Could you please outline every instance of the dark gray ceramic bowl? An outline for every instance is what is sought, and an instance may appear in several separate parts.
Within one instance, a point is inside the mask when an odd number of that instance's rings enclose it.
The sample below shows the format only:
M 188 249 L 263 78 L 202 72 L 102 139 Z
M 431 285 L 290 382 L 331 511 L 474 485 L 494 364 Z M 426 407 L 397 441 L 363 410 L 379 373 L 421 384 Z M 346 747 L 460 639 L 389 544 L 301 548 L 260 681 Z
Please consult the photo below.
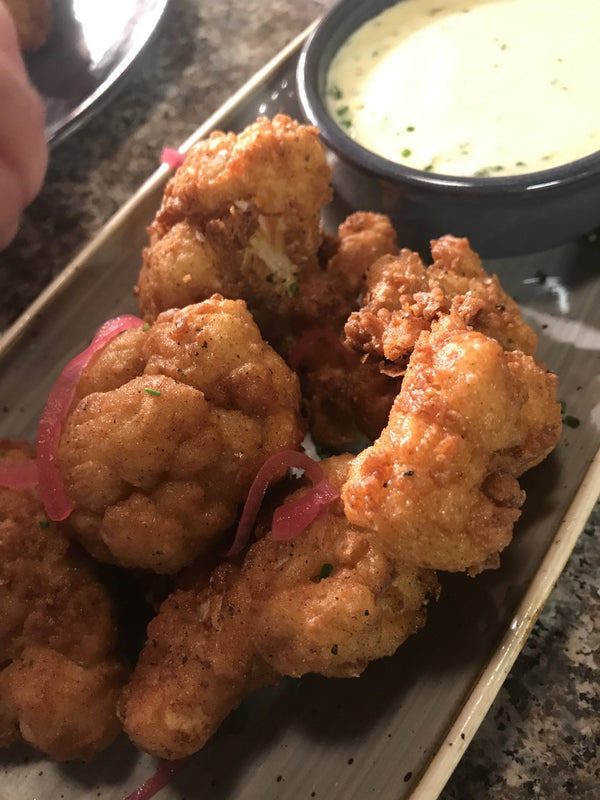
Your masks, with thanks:
M 399 0 L 342 0 L 325 15 L 305 44 L 299 60 L 297 78 L 301 107 L 308 121 L 320 129 L 323 140 L 334 156 L 334 186 L 338 196 L 347 208 L 379 211 L 389 214 L 398 231 L 400 244 L 427 253 L 430 239 L 448 233 L 468 237 L 473 248 L 485 257 L 501 257 L 529 253 L 553 247 L 584 234 L 600 224 L 600 152 L 562 166 L 525 175 L 485 178 L 458 177 L 430 173 L 406 167 L 374 154 L 352 140 L 331 118 L 324 101 L 328 68 L 338 49 L 359 26 Z

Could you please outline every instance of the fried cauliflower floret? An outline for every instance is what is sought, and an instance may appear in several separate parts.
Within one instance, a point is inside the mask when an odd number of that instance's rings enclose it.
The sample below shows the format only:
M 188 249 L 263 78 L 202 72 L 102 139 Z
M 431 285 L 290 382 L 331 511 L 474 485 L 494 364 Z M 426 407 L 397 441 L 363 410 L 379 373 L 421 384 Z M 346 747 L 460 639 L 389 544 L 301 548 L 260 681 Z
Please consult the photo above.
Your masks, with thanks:
M 392 405 L 400 389 L 401 379 L 384 375 L 376 364 L 364 362 L 333 333 L 329 333 L 325 336 L 318 338 L 303 352 L 297 369 L 301 384 L 303 401 L 310 431 L 315 444 L 340 453 L 360 442 L 371 441 L 377 438 L 387 423 Z
M 320 517 L 292 541 L 274 541 L 269 535 L 252 546 L 244 562 L 242 574 L 250 589 L 252 600 L 251 636 L 262 659 L 281 674 L 297 677 L 312 671 L 330 677 L 354 677 L 360 675 L 370 661 L 393 654 L 404 641 L 425 623 L 427 601 L 438 594 L 437 579 L 432 571 L 409 566 L 389 557 L 373 532 L 360 529 L 346 521 L 342 502 L 338 500 L 329 509 L 328 514 Z M 346 478 L 352 456 L 341 456 L 320 462 L 331 484 L 339 490 Z
M 25 51 L 34 50 L 42 46 L 48 37 L 51 29 L 51 0 L 3 0 L 14 21 L 20 48 Z
M 214 571 L 208 584 L 197 589 L 179 590 L 169 596 L 148 628 L 148 636 L 131 681 L 125 688 L 121 699 L 120 712 L 125 730 L 138 747 L 158 757 L 173 759 L 188 755 L 200 749 L 213 734 L 226 716 L 252 691 L 275 681 L 278 676 L 258 657 L 248 633 L 248 598 L 244 594 L 245 586 L 240 585 L 238 568 L 227 563 Z
M 304 434 L 297 378 L 262 338 L 243 302 L 226 300 L 217 295 L 200 304 L 163 313 L 149 330 L 136 329 L 122 333 L 94 357 L 82 376 L 75 401 L 63 425 L 58 455 L 61 476 L 74 507 L 67 526 L 95 557 L 129 567 L 139 567 L 172 574 L 215 545 L 221 535 L 236 519 L 238 508 L 260 466 L 275 451 L 297 448 Z M 115 376 L 125 381 L 116 386 Z
M 151 226 L 138 283 L 140 311 L 150 321 L 163 309 L 186 306 L 218 292 L 230 298 L 246 300 L 266 338 L 274 344 L 282 343 L 287 335 L 326 321 L 341 327 L 356 304 L 368 266 L 382 254 L 397 253 L 396 234 L 387 216 L 358 211 L 341 224 L 337 237 L 324 237 L 321 225 L 321 209 L 331 198 L 331 174 L 317 130 L 279 114 L 271 120 L 262 117 L 238 134 L 218 132 L 192 147 L 183 163 L 166 187 L 161 206 Z
M 305 410 L 311 433 L 315 441 L 328 448 L 340 451 L 364 438 L 371 440 L 377 437 L 386 423 L 392 403 L 399 389 L 399 381 L 382 374 L 377 364 L 363 363 L 360 357 L 343 343 L 343 326 L 352 310 L 357 308 L 369 266 L 383 255 L 397 252 L 396 235 L 387 216 L 357 211 L 340 224 L 337 237 L 329 237 L 324 240 L 320 256 L 325 266 L 320 280 L 299 287 L 298 319 L 303 324 L 291 333 L 292 345 L 287 351 L 299 373 Z M 322 312 L 315 316 L 316 308 Z
M 403 249 L 399 256 L 383 258 L 375 263 L 369 271 L 363 307 L 351 315 L 345 328 L 348 343 L 358 351 L 382 364 L 382 369 L 392 374 L 402 373 L 420 332 L 429 330 L 433 322 L 451 313 L 456 314 L 469 327 L 496 339 L 506 350 L 520 350 L 533 356 L 537 345 L 537 338 L 533 330 L 523 321 L 517 303 L 502 290 L 497 277 L 486 273 L 477 254 L 470 249 L 468 240 L 446 235 L 432 242 L 433 263 L 426 268 L 417 253 Z
M 384 255 L 392 255 L 398 252 L 396 233 L 388 217 L 384 215 L 359 211 L 348 216 L 338 227 L 337 235 L 324 237 L 319 253 L 320 271 L 300 277 L 293 287 L 293 294 L 285 313 L 291 324 L 291 333 L 296 337 L 315 327 L 324 326 L 340 333 L 350 313 L 358 307 L 369 267 Z
M 55 524 L 47 520 L 36 490 L 0 488 L 0 746 L 6 747 L 22 739 L 58 760 L 91 758 L 111 743 L 120 729 L 115 706 L 127 673 L 116 653 L 116 623 L 114 606 L 108 592 L 96 577 L 91 562 L 73 546 Z M 21 461 L 34 456 L 26 444 L 3 440 L 0 445 L 5 457 L 11 461 Z
M 251 691 L 276 681 L 282 675 L 299 676 L 310 671 L 343 678 L 359 675 L 370 660 L 392 654 L 400 644 L 424 624 L 426 603 L 439 592 L 435 573 L 391 561 L 373 536 L 347 523 L 340 505 L 315 521 L 292 542 L 276 542 L 268 535 L 251 546 L 241 569 L 229 563 L 216 568 L 207 584 L 200 568 L 197 586 L 174 592 L 164 603 L 148 630 L 148 639 L 130 682 L 124 691 L 120 711 L 125 731 L 138 746 L 159 757 L 178 758 L 191 754 L 203 746 L 229 712 Z M 349 456 L 323 462 L 328 478 L 339 488 L 346 476 Z M 194 581 L 189 572 L 185 582 Z
M 365 449 L 352 464 L 342 494 L 349 521 L 375 531 L 391 550 L 408 563 L 439 570 L 457 571 L 469 569 L 472 574 L 497 562 L 497 554 L 510 542 L 514 523 L 519 516 L 525 493 L 520 490 L 516 477 L 539 462 L 557 445 L 561 430 L 560 406 L 556 401 L 557 379 L 543 365 L 521 352 L 506 352 L 496 341 L 478 332 L 459 328 L 457 320 L 447 319 L 419 337 L 386 429 L 372 447 Z
M 204 299 L 216 290 L 229 297 L 246 299 L 251 306 L 260 305 L 275 311 L 288 305 L 292 296 L 289 287 L 319 269 L 317 254 L 322 238 L 320 217 L 321 207 L 331 199 L 330 172 L 316 128 L 301 125 L 282 114 L 271 120 L 260 118 L 239 134 L 216 132 L 190 149 L 183 165 L 167 185 L 161 206 L 149 230 L 149 245 L 145 252 L 139 283 L 140 306 L 143 316 L 150 320 L 166 308 L 186 305 Z

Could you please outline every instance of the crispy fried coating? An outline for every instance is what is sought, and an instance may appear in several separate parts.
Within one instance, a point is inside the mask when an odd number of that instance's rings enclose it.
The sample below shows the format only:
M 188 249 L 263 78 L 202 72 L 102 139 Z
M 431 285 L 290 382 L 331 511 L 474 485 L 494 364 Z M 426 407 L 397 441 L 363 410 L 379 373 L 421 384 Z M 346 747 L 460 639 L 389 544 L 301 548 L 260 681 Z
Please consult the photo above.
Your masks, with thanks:
M 367 277 L 367 287 L 362 308 L 351 315 L 345 329 L 348 343 L 365 356 L 380 363 L 387 374 L 402 374 L 420 332 L 429 330 L 433 322 L 452 312 L 458 315 L 466 325 L 495 339 L 507 350 L 520 350 L 533 356 L 537 345 L 537 338 L 533 330 L 523 321 L 517 303 L 502 290 L 497 276 L 488 274 L 482 267 L 480 258 L 471 249 L 467 239 L 446 235 L 432 242 L 433 263 L 426 268 L 417 253 L 404 249 L 397 258 L 383 258 L 372 266 Z
M 151 320 L 162 310 L 198 302 L 217 290 L 229 298 L 244 298 L 252 307 L 259 306 L 277 312 L 288 307 L 293 299 L 290 286 L 319 271 L 317 254 L 322 238 L 320 217 L 321 207 L 331 199 L 330 172 L 316 128 L 301 125 L 282 114 L 271 120 L 260 118 L 239 134 L 216 132 L 194 146 L 166 188 L 161 206 L 149 230 L 149 246 L 145 251 L 139 282 L 140 309 L 144 317 Z
M 257 655 L 249 635 L 249 607 L 244 584 L 240 583 L 238 567 L 226 563 L 214 571 L 207 586 L 201 580 L 199 589 L 178 590 L 167 598 L 148 628 L 147 643 L 142 652 L 130 683 L 125 687 L 120 704 L 120 712 L 125 730 L 137 746 L 156 756 L 171 759 L 183 757 L 200 749 L 213 734 L 226 716 L 252 691 L 275 681 L 278 677 Z
M 363 439 L 374 440 L 386 424 L 392 403 L 399 389 L 399 380 L 383 375 L 376 364 L 362 362 L 361 358 L 342 342 L 343 326 L 352 310 L 357 307 L 369 267 L 384 255 L 397 253 L 396 235 L 387 216 L 358 211 L 351 215 L 340 225 L 337 237 L 329 237 L 322 243 L 321 258 L 326 268 L 322 276 L 327 288 L 322 290 L 317 282 L 303 287 L 302 300 L 306 304 L 302 334 L 296 338 L 291 351 L 301 350 L 297 367 L 300 378 L 305 411 L 313 439 L 320 445 L 335 451 L 341 451 Z M 328 312 L 316 319 L 311 315 L 327 292 L 332 298 Z M 311 299 L 311 289 L 318 294 Z
M 560 406 L 556 401 L 557 377 L 531 357 L 520 352 L 504 351 L 499 343 L 481 333 L 467 329 L 457 318 L 447 317 L 418 339 L 386 429 L 372 447 L 362 452 L 352 464 L 342 494 L 349 521 L 375 531 L 394 553 L 409 563 L 440 570 L 476 572 L 497 562 L 497 554 L 508 544 L 525 495 L 520 489 L 516 477 L 542 460 L 557 444 L 561 430 Z
M 406 565 L 389 556 L 373 532 L 357 528 L 346 519 L 342 502 L 338 499 L 329 509 L 327 515 L 320 517 L 292 541 L 274 541 L 269 535 L 251 546 L 241 572 L 250 589 L 252 600 L 252 637 L 260 656 L 281 674 L 297 677 L 312 671 L 330 677 L 356 677 L 362 673 L 370 661 L 393 654 L 404 641 L 425 623 L 427 601 L 438 594 L 437 579 L 432 571 Z M 328 480 L 336 488 L 341 490 L 353 457 L 346 455 L 327 459 L 321 463 Z M 300 490 L 292 499 L 307 490 Z
M 298 447 L 304 433 L 297 377 L 263 340 L 243 301 L 228 301 L 217 295 L 198 305 L 163 313 L 149 330 L 126 331 L 110 343 L 93 359 L 82 377 L 76 401 L 64 423 L 58 457 L 61 476 L 74 507 L 68 522 L 69 528 L 95 557 L 129 567 L 139 567 L 172 574 L 215 545 L 222 533 L 235 521 L 239 507 L 259 467 L 275 451 Z
M 361 443 L 371 442 L 378 437 L 387 423 L 392 405 L 400 389 L 401 378 L 388 376 L 381 372 L 377 364 L 361 361 L 360 357 L 333 334 L 316 340 L 303 356 L 298 369 L 302 391 L 303 402 L 312 438 L 317 445 L 336 452 L 342 452 Z
M 200 569 L 199 588 L 176 592 L 167 599 L 148 629 L 148 640 L 121 702 L 121 714 L 125 731 L 137 745 L 155 755 L 168 758 L 181 758 L 201 748 L 226 716 L 250 691 L 276 681 L 280 675 L 300 676 L 310 671 L 337 677 L 359 676 L 370 660 L 392 654 L 404 640 L 424 624 L 426 604 L 439 590 L 434 572 L 406 566 L 388 557 L 373 535 L 346 522 L 341 502 L 326 515 L 320 517 L 292 542 L 275 542 L 269 534 L 251 546 L 241 569 L 229 563 L 216 568 L 207 585 Z M 349 456 L 322 462 L 332 484 L 340 487 L 347 474 Z
M 115 707 L 127 672 L 116 654 L 116 621 L 113 603 L 106 589 L 97 579 L 91 561 L 71 544 L 55 524 L 47 520 L 36 490 L 0 488 L 0 746 L 7 746 L 22 739 L 58 760 L 91 758 L 111 743 L 120 729 Z M 20 461 L 33 456 L 31 448 L 23 443 L 4 440 L 0 443 L 5 459 Z
M 35 50 L 43 45 L 50 33 L 52 21 L 51 6 L 51 0 L 3 0 L 14 21 L 19 44 L 22 50 L 27 51 Z
M 364 212 L 355 213 L 342 223 L 335 238 L 325 239 L 321 226 L 321 208 L 331 199 L 330 170 L 316 128 L 295 122 L 283 114 L 269 120 L 262 117 L 238 134 L 217 132 L 193 147 L 165 190 L 162 205 L 149 229 L 149 245 L 144 251 L 138 283 L 140 311 L 150 321 L 162 310 L 189 305 L 218 292 L 229 298 L 246 300 L 266 338 L 275 345 L 283 342 L 290 331 L 296 334 L 324 322 L 341 327 L 356 304 L 368 266 L 384 253 L 397 253 L 396 235 L 388 217 Z

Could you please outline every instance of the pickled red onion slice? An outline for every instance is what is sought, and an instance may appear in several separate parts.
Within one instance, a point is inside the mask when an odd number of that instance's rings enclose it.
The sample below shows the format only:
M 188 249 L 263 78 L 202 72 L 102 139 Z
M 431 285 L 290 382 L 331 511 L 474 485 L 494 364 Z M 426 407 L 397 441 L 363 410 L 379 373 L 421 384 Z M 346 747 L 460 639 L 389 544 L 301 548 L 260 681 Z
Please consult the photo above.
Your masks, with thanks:
M 293 539 L 304 530 L 335 500 L 339 497 L 338 493 L 325 477 L 318 484 L 314 485 L 312 489 L 297 499 L 283 504 L 276 509 L 273 516 L 272 529 L 272 539 L 280 541 Z
M 175 148 L 165 147 L 161 154 L 161 163 L 167 164 L 170 168 L 176 169 L 182 165 L 185 159 L 185 155 Z
M 50 391 L 47 402 L 40 416 L 37 437 L 37 463 L 39 482 L 39 493 L 47 514 L 51 520 L 58 521 L 66 519 L 71 512 L 72 506 L 61 480 L 56 460 L 62 424 L 74 397 L 76 385 L 82 371 L 96 352 L 118 334 L 125 330 L 144 325 L 144 321 L 133 315 L 126 314 L 112 319 L 102 325 L 87 348 L 67 363 Z
M 38 483 L 38 472 L 36 460 L 32 459 L 24 462 L 12 462 L 4 463 L 0 462 L 0 486 L 11 488 L 26 488 L 34 486 Z
M 125 800 L 150 800 L 163 788 L 168 784 L 171 778 L 183 765 L 187 760 L 186 758 L 177 760 L 163 762 L 157 771 L 147 780 L 126 797 Z
M 355 365 L 352 352 L 344 345 L 335 332 L 327 328 L 314 328 L 304 333 L 297 341 L 291 349 L 286 359 L 290 368 L 297 371 L 307 355 L 318 342 L 323 342 L 332 346 L 335 351 L 341 355 L 347 367 L 354 369 Z
M 282 478 L 286 471 L 291 468 L 302 469 L 313 484 L 313 488 L 300 499 L 304 502 L 297 507 L 304 509 L 294 518 L 296 535 L 306 527 L 329 502 L 339 495 L 328 482 L 319 464 L 303 452 L 291 450 L 284 450 L 269 457 L 259 470 L 249 490 L 232 546 L 226 555 L 231 556 L 239 554 L 245 547 L 250 537 L 252 529 L 268 487 L 273 480 Z M 284 523 L 284 530 L 290 530 L 293 523 Z M 305 506 L 309 506 L 312 510 L 307 512 Z M 330 492 L 325 489 L 325 484 L 329 487 Z M 318 497 L 314 496 L 318 487 Z M 325 500 L 331 494 L 331 499 Z

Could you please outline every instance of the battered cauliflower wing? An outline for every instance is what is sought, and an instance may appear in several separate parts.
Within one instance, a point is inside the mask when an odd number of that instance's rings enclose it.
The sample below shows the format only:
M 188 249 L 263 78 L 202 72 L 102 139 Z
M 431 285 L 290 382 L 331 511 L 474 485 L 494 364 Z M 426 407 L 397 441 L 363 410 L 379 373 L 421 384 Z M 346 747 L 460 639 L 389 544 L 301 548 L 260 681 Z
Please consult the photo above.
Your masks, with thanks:
M 432 242 L 433 263 L 426 267 L 417 253 L 404 249 L 398 257 L 382 258 L 371 267 L 367 276 L 363 307 L 350 316 L 345 329 L 348 343 L 359 352 L 381 364 L 381 368 L 389 374 L 402 374 L 419 334 L 430 329 L 433 322 L 452 312 L 462 319 L 466 325 L 495 339 L 507 350 L 520 350 L 531 355 L 535 352 L 538 341 L 534 331 L 523 321 L 517 303 L 502 290 L 497 276 L 488 274 L 482 267 L 480 259 L 469 246 L 468 240 L 446 235 Z
M 243 302 L 227 300 L 218 295 L 200 304 L 163 313 L 149 330 L 136 329 L 122 333 L 93 358 L 81 378 L 74 403 L 64 423 L 58 453 L 58 468 L 74 508 L 67 522 L 69 529 L 95 557 L 129 567 L 140 567 L 163 573 L 175 573 L 201 553 L 209 551 L 232 523 L 258 469 L 273 452 L 298 447 L 304 433 L 297 377 L 264 341 Z
M 239 134 L 216 132 L 190 149 L 184 162 L 166 187 L 161 207 L 149 229 L 149 245 L 145 252 L 139 283 L 140 308 L 143 316 L 151 320 L 162 310 L 198 302 L 217 290 L 228 297 L 246 299 L 251 307 L 258 306 L 278 313 L 293 303 L 293 284 L 319 271 L 317 254 L 322 239 L 320 215 L 322 206 L 331 199 L 330 172 L 316 128 L 301 125 L 282 114 L 271 120 L 260 118 Z
M 387 423 L 390 411 L 401 384 L 401 378 L 388 376 L 381 372 L 377 364 L 363 361 L 332 332 L 331 336 L 316 341 L 303 356 L 297 370 L 301 383 L 303 402 L 311 436 L 317 445 L 336 452 L 343 452 L 360 443 L 370 442 L 377 438 Z
M 238 134 L 216 132 L 190 149 L 183 164 L 166 187 L 161 207 L 149 229 L 149 245 L 144 251 L 138 286 L 141 315 L 152 321 L 161 310 L 197 302 L 216 292 L 248 303 L 265 337 L 276 346 L 323 321 L 341 328 L 357 302 L 367 268 L 380 255 L 397 252 L 395 231 L 386 216 L 357 211 L 341 224 L 337 237 L 325 237 L 321 225 L 321 209 L 331 198 L 330 171 L 317 130 L 279 114 L 271 120 L 262 117 Z
M 91 561 L 72 545 L 56 525 L 47 519 L 35 489 L 11 489 L 1 487 L 0 492 L 0 747 L 6 747 L 22 739 L 57 760 L 92 758 L 112 741 L 121 729 L 115 712 L 117 702 L 127 671 L 116 654 L 116 629 L 115 610 L 108 592 L 96 577 Z M 32 449 L 26 444 L 2 440 L 0 445 L 5 459 L 16 462 L 33 457 Z
M 252 638 L 261 658 L 281 674 L 298 677 L 311 671 L 330 677 L 356 677 L 362 673 L 370 661 L 393 654 L 406 639 L 425 624 L 427 601 L 438 594 L 438 584 L 434 572 L 405 564 L 387 553 L 375 532 L 358 528 L 347 521 L 342 500 L 337 500 L 329 507 L 327 515 L 320 517 L 292 541 L 275 541 L 269 535 L 251 546 L 243 565 L 242 574 L 250 589 L 252 600 Z M 353 456 L 346 455 L 325 459 L 321 464 L 330 483 L 339 491 L 346 478 Z M 304 492 L 305 488 L 290 496 L 290 501 Z
M 357 354 L 343 343 L 343 327 L 351 311 L 357 308 L 369 266 L 383 255 L 397 253 L 396 235 L 387 216 L 358 211 L 351 215 L 340 225 L 337 237 L 327 237 L 322 245 L 320 257 L 325 265 L 322 280 L 299 286 L 299 298 L 304 304 L 301 326 L 291 332 L 292 346 L 286 351 L 292 354 L 300 378 L 305 411 L 312 436 L 317 443 L 332 450 L 341 451 L 361 440 L 376 438 L 386 423 L 392 403 L 399 389 L 399 381 L 382 374 L 377 365 L 363 362 Z M 315 314 L 315 310 L 324 309 L 324 297 L 331 298 L 325 313 Z
M 238 568 L 229 563 L 216 568 L 207 586 L 201 582 L 199 588 L 176 591 L 166 599 L 148 629 L 147 643 L 141 654 L 130 682 L 124 689 L 120 704 L 120 712 L 125 730 L 138 747 L 156 756 L 171 759 L 183 757 L 200 749 L 213 734 L 226 716 L 252 691 L 276 681 L 278 676 L 258 657 L 249 636 L 248 625 L 250 618 L 245 586 L 240 585 Z
M 469 569 L 472 574 L 497 563 L 499 552 L 510 542 L 525 494 L 520 489 L 516 477 L 539 462 L 557 445 L 561 430 L 560 406 L 556 401 L 557 378 L 533 358 L 518 351 L 504 351 L 499 343 L 483 334 L 467 329 L 457 318 L 447 317 L 418 339 L 387 426 L 379 439 L 354 460 L 342 493 L 348 520 L 375 532 L 391 551 L 407 562 L 433 569 L 455 571 Z
M 252 690 L 276 681 L 280 675 L 298 676 L 310 672 L 339 677 L 359 676 L 370 660 L 392 654 L 404 640 L 424 624 L 426 603 L 439 592 L 434 572 L 404 565 L 389 557 L 373 535 L 348 524 L 340 502 L 326 515 L 320 517 L 291 542 L 276 542 L 269 535 L 252 545 L 241 568 L 228 564 L 216 568 L 207 586 L 201 578 L 199 588 L 176 592 L 166 600 L 148 631 L 148 640 L 120 706 L 125 731 L 136 744 L 154 755 L 174 759 L 200 750 L 225 717 Z M 321 462 L 330 481 L 339 488 L 345 478 L 350 456 Z

